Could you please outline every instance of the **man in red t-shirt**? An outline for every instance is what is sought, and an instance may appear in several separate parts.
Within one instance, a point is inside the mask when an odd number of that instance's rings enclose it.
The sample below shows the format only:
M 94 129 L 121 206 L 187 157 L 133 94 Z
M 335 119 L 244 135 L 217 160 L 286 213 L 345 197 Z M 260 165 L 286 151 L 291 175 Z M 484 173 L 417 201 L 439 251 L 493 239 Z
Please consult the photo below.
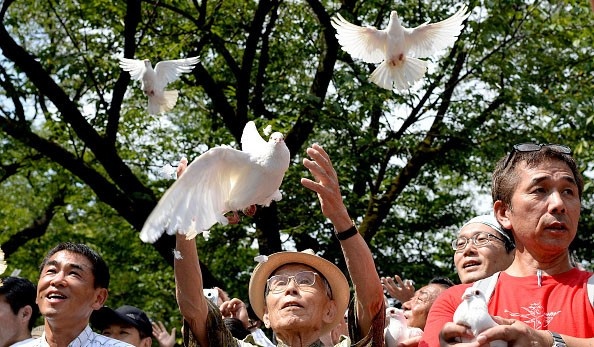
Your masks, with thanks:
M 486 330 L 479 334 L 474 346 L 483 345 L 496 340 L 508 341 L 508 345 L 567 346 L 591 345 L 594 340 L 594 308 L 588 296 L 588 280 L 592 277 L 592 273 L 573 267 L 568 247 L 576 235 L 580 215 L 583 179 L 568 147 L 559 145 L 518 144 L 511 153 L 499 161 L 493 174 L 492 191 L 494 214 L 501 225 L 512 232 L 516 245 L 515 258 L 511 266 L 494 279 L 496 286 L 489 292 L 488 311 L 500 325 Z M 453 314 L 460 303 L 463 292 L 471 284 L 462 284 L 451 288 L 442 294 L 432 306 L 420 346 L 445 346 L 458 343 L 462 337 L 470 337 L 467 327 L 453 323 Z

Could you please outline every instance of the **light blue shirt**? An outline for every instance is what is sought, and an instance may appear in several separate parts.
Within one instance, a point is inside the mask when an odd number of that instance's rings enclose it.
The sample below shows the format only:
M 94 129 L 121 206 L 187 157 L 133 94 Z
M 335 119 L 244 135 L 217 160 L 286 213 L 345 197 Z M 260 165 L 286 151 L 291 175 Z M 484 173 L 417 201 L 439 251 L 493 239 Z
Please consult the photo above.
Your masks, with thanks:
M 85 329 L 72 341 L 68 345 L 68 347 L 133 347 L 133 346 L 125 342 L 101 335 L 101 334 L 94 333 L 88 324 Z M 40 337 L 18 347 L 49 347 L 45 337 L 45 331 Z

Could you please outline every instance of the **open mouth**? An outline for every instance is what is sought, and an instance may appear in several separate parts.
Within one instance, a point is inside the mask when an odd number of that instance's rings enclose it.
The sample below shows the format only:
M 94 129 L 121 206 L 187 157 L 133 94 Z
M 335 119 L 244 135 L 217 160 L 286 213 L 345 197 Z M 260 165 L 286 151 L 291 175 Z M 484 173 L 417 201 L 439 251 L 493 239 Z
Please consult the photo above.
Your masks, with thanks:
M 464 262 L 463 269 L 471 268 L 472 267 L 476 267 L 481 265 L 480 262 L 473 261 L 470 261 L 465 263 Z
M 63 300 L 67 298 L 65 295 L 58 293 L 49 293 L 46 297 L 51 300 Z
M 302 306 L 295 302 L 287 302 L 289 303 L 285 303 L 282 307 L 282 309 L 294 307 L 301 308 Z

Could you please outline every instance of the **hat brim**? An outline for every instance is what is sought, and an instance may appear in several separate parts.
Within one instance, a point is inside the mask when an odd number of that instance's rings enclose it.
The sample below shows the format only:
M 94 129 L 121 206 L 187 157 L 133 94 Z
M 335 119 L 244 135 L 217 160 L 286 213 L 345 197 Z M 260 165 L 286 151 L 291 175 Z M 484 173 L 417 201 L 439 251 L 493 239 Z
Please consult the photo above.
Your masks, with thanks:
M 134 327 L 148 336 L 152 336 L 152 332 L 143 331 L 143 328 L 139 326 L 137 322 L 124 314 L 110 308 L 110 307 L 103 306 L 99 310 L 95 310 L 91 315 L 90 320 L 91 325 L 97 330 L 101 331 L 107 327 L 112 324 L 119 323 L 124 323 L 124 325 L 128 325 Z
M 287 251 L 271 254 L 266 261 L 258 264 L 254 270 L 250 279 L 249 286 L 249 296 L 250 304 L 258 317 L 263 320 L 265 301 L 265 293 L 267 280 L 275 270 L 284 265 L 294 263 L 306 265 L 314 269 L 322 275 L 329 283 L 332 293 L 332 299 L 336 302 L 337 311 L 335 319 L 331 322 L 326 324 L 322 327 L 322 334 L 330 331 L 342 320 L 349 303 L 350 295 L 350 289 L 347 279 L 337 266 L 323 258 L 313 254 L 302 252 Z

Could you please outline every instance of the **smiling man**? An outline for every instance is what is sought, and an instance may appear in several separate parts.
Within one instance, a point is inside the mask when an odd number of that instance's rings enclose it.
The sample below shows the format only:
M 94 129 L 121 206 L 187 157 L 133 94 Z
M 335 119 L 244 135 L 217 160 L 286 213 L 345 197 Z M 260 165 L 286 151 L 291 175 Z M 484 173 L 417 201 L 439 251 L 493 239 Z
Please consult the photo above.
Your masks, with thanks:
M 129 344 L 94 333 L 89 326 L 89 321 L 92 311 L 100 309 L 108 296 L 108 288 L 110 277 L 108 267 L 100 255 L 86 245 L 67 242 L 58 245 L 48 252 L 40 267 L 40 275 L 37 286 L 37 302 L 39 309 L 45 320 L 44 325 L 44 331 L 40 337 L 30 342 L 25 346 L 58 347 L 66 347 L 70 345 L 80 347 L 110 346 L 117 347 L 132 347 Z
M 493 174 L 492 183 L 493 211 L 501 226 L 512 232 L 516 245 L 515 258 L 510 267 L 482 282 L 487 283 L 488 313 L 494 317 L 499 325 L 477 334 L 475 345 L 485 345 L 494 340 L 504 340 L 511 346 L 591 346 L 594 341 L 594 303 L 588 289 L 594 281 L 593 273 L 575 268 L 570 258 L 569 246 L 576 236 L 581 209 L 581 201 L 584 184 L 583 179 L 569 148 L 561 145 L 524 143 L 514 146 L 512 151 L 498 162 Z M 461 300 L 462 294 L 469 285 L 462 284 L 451 288 L 438 297 L 431 309 L 420 346 L 445 346 L 457 344 L 462 337 L 468 337 L 468 327 L 451 322 L 453 315 Z

